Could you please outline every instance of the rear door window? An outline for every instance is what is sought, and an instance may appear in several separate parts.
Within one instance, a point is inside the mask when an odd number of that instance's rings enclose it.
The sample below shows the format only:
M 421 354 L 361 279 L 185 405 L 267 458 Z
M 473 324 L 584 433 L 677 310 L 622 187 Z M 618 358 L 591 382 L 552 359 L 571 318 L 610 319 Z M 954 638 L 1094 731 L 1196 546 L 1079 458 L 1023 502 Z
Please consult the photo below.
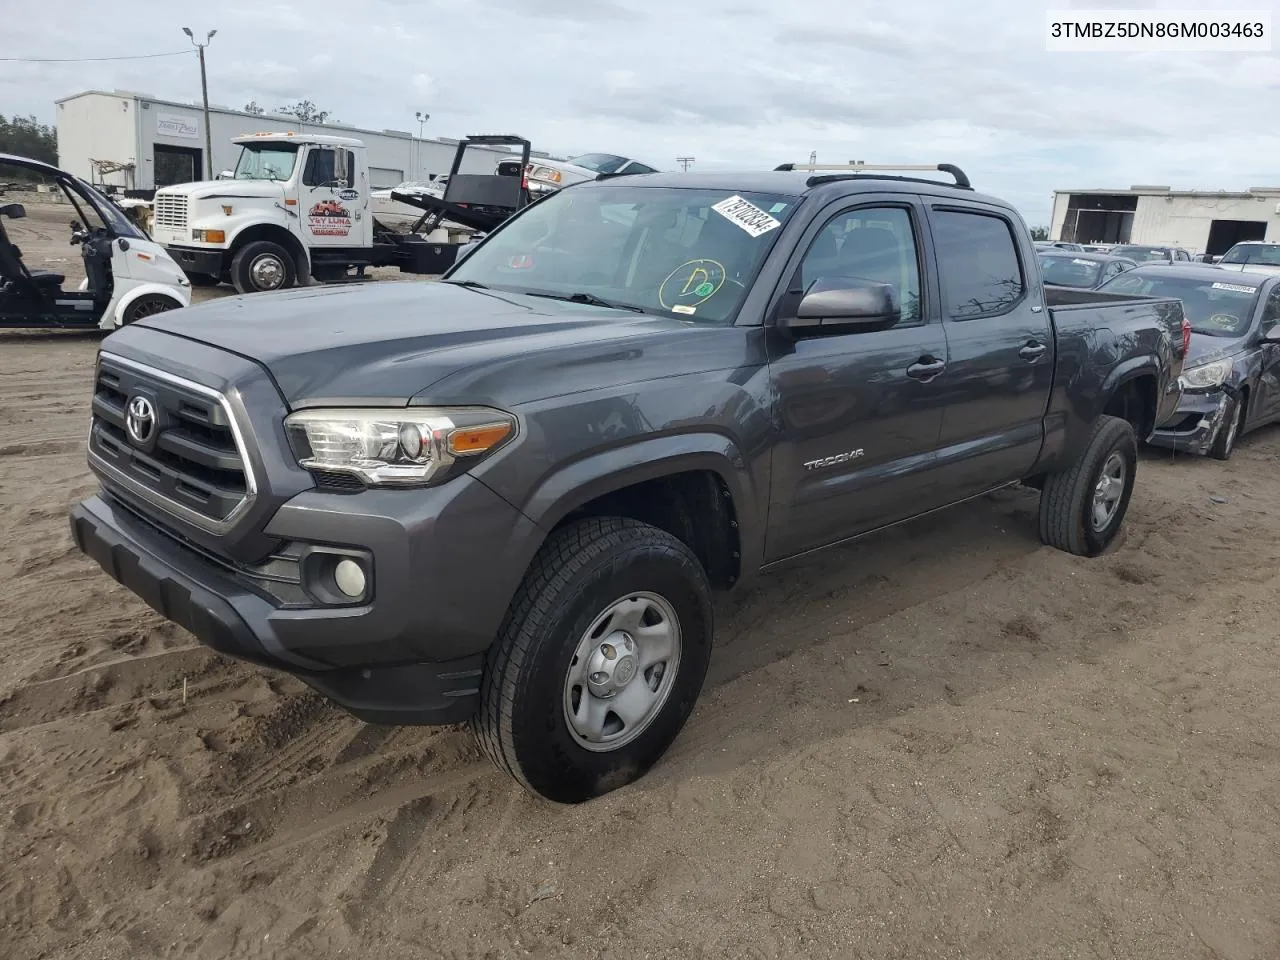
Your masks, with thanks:
M 930 215 L 945 312 L 951 320 L 970 320 L 999 315 L 1014 306 L 1025 294 L 1026 284 L 1011 223 L 1002 217 L 986 213 L 935 209 Z

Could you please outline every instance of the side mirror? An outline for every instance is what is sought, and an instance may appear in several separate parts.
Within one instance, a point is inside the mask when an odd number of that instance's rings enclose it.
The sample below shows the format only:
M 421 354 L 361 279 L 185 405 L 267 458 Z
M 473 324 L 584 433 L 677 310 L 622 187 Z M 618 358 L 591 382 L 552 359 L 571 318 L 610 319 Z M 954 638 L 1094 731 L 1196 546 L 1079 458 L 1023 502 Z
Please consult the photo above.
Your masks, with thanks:
M 1265 343 L 1280 344 L 1280 323 L 1273 323 L 1271 327 L 1264 333 L 1263 340 Z
M 69 222 L 69 226 L 72 232 L 78 232 L 82 230 L 82 225 L 77 219 L 73 219 Z
M 230 170 L 222 170 L 217 175 L 215 179 L 219 180 L 234 179 L 234 172 Z
M 900 307 L 895 286 L 857 278 L 836 276 L 818 278 L 804 294 L 792 316 L 780 316 L 778 322 L 779 328 L 795 336 L 841 334 L 883 329 L 892 325 L 900 319 Z

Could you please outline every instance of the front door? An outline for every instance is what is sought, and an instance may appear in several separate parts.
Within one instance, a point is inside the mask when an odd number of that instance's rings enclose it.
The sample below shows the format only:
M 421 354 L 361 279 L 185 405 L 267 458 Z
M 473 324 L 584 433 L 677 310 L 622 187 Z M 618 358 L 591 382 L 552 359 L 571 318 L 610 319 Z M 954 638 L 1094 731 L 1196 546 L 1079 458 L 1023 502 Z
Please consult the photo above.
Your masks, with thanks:
M 990 208 L 947 203 L 930 206 L 929 219 L 941 292 L 941 304 L 950 356 L 946 381 L 940 385 L 944 410 L 937 452 L 937 475 L 941 486 L 954 501 L 981 493 L 998 485 L 1022 479 L 1038 460 L 1044 439 L 1044 420 L 1053 383 L 1055 341 L 1030 245 L 1017 241 L 1026 230 Z
M 311 146 L 308 151 L 300 181 L 299 207 L 304 243 L 310 248 L 337 248 L 360 246 L 361 226 L 367 195 L 363 195 L 356 177 L 356 164 L 353 152 L 343 147 Z
M 779 560 L 892 523 L 919 512 L 942 421 L 941 394 L 947 377 L 948 342 L 924 280 L 919 206 L 897 199 L 869 202 L 840 210 L 814 227 L 790 289 L 805 289 L 822 276 L 858 277 L 892 284 L 898 292 L 902 317 L 889 329 L 790 340 L 774 333 L 770 340 L 770 365 L 776 396 L 775 418 L 780 437 L 774 455 L 766 561 Z
M 1261 346 L 1262 366 L 1256 390 L 1257 396 L 1252 398 L 1250 404 L 1252 410 L 1251 423 L 1259 424 L 1280 420 L 1280 344 L 1264 342 Z M 1258 336 L 1263 338 L 1270 329 L 1280 324 L 1280 285 L 1269 296 L 1264 308 Z

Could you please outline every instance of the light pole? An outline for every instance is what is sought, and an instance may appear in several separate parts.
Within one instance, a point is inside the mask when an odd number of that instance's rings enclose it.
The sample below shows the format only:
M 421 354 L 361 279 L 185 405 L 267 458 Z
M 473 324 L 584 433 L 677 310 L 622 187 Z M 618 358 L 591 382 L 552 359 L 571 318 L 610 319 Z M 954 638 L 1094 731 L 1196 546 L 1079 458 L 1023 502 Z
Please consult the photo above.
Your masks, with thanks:
M 694 162 L 695 158 L 693 157 L 679 157 L 675 160 L 681 164 L 683 172 L 687 172 L 690 165 Z
M 419 135 L 416 147 L 418 154 L 418 160 L 416 164 L 413 179 L 417 179 L 422 175 L 422 171 L 419 169 L 421 165 L 421 150 L 423 130 L 424 125 L 430 118 L 430 114 L 419 111 L 415 111 L 415 116 L 419 124 Z
M 195 41 L 193 33 L 189 27 L 181 28 L 197 49 L 200 64 L 206 148 L 205 153 L 206 179 L 213 180 L 210 120 L 205 61 L 205 48 L 216 34 L 217 30 L 209 30 L 204 43 L 199 43 Z

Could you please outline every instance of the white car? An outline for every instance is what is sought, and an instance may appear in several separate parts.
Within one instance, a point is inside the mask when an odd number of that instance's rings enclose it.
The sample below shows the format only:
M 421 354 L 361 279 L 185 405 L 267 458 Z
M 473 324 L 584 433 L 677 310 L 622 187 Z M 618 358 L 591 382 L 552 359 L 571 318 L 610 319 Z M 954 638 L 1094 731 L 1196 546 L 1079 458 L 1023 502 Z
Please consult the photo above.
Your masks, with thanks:
M 1234 245 L 1215 263 L 1218 267 L 1239 272 L 1280 274 L 1280 241 L 1244 241 Z
M 536 195 L 555 191 L 571 184 L 594 179 L 603 174 L 638 174 L 659 172 L 656 168 L 631 158 L 603 153 L 593 153 L 576 156 L 564 161 L 539 158 L 531 161 L 526 168 L 529 193 Z

